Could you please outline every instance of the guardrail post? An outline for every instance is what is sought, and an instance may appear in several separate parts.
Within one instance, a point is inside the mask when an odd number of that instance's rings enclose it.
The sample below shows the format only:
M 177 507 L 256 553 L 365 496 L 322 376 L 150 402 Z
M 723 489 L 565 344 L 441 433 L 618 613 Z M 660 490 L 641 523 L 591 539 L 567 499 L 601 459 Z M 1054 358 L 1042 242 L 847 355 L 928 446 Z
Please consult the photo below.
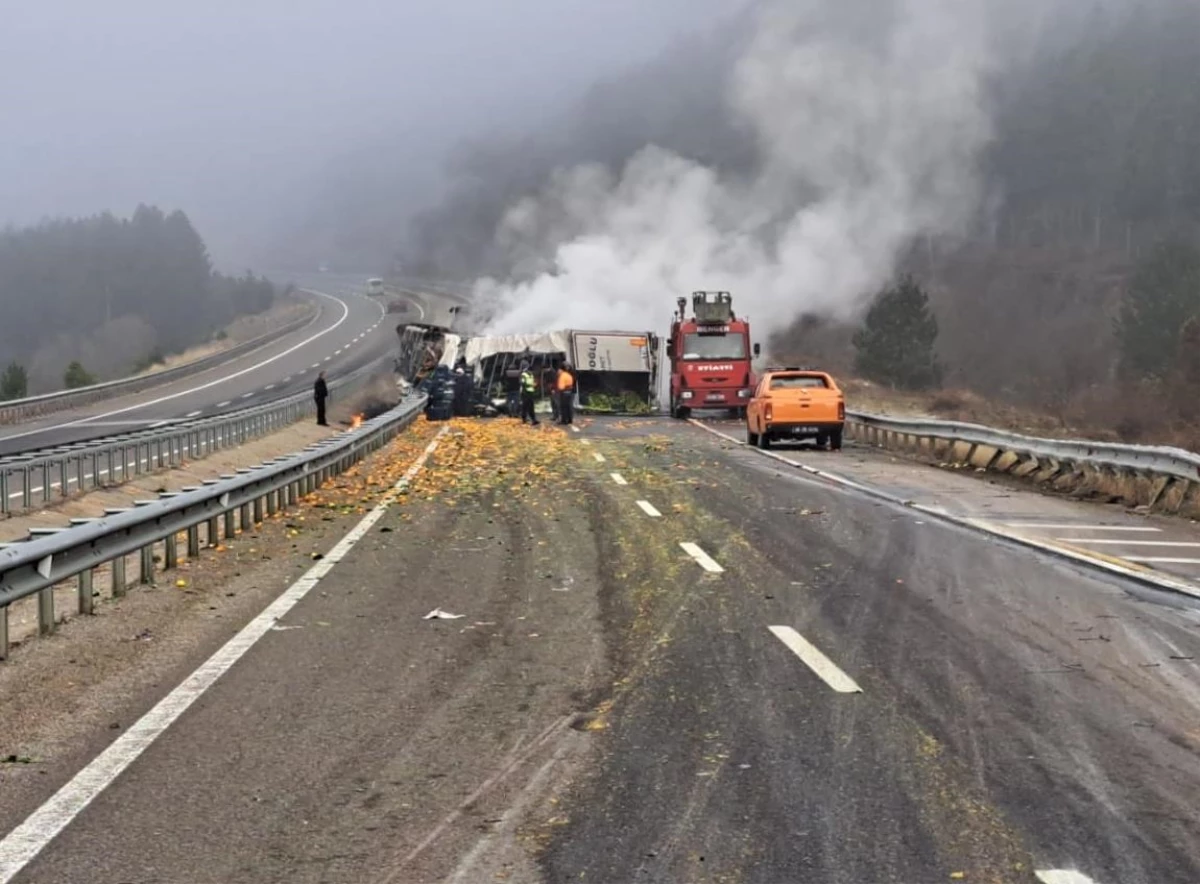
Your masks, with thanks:
M 78 613 L 81 615 L 91 615 L 93 611 L 93 569 L 88 569 L 78 574 Z
M 186 537 L 187 535 L 187 556 L 189 560 L 193 560 L 198 559 L 200 552 L 199 525 L 192 525 L 187 528 Z
M 253 521 L 255 525 L 261 524 L 263 521 L 263 507 L 264 499 L 261 497 L 256 497 L 253 502 Z
M 9 510 L 9 492 L 10 480 L 9 482 L 10 471 L 6 468 L 0 467 L 0 514 L 8 514 Z
M 42 466 L 42 499 L 43 503 L 49 503 L 51 500 L 52 490 L 51 486 L 52 484 L 50 476 L 50 465 L 49 461 L 43 461 Z
M 121 555 L 111 561 L 111 594 L 113 598 L 122 598 L 126 593 L 127 582 L 126 575 L 126 563 L 125 556 Z
M 32 504 L 32 472 L 29 466 L 27 465 L 22 468 L 23 480 L 23 486 L 22 501 L 23 509 L 27 510 L 31 508 Z
M 164 540 L 164 569 L 169 570 L 173 569 L 177 567 L 178 559 L 177 534 L 172 532 Z
M 155 566 L 154 561 L 154 550 L 152 544 L 141 548 L 139 552 L 140 558 L 140 570 L 139 577 L 141 585 L 152 585 L 154 581 Z
M 55 630 L 54 593 L 54 587 L 48 587 L 38 592 L 38 631 L 40 635 L 51 635 Z

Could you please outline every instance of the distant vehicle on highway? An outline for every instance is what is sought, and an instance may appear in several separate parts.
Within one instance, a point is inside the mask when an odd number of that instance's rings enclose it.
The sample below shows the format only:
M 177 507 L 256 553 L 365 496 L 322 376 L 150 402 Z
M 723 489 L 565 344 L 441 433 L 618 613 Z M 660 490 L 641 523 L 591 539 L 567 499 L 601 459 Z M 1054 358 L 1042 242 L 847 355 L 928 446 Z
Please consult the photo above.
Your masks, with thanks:
M 815 439 L 817 447 L 839 450 L 842 446 L 845 415 L 844 395 L 830 375 L 824 372 L 794 368 L 770 369 L 762 375 L 748 403 L 746 413 L 746 439 L 748 444 L 767 450 L 773 441 L 785 439 Z
M 384 284 L 382 279 L 378 278 L 372 278 L 367 280 L 367 295 L 384 295 Z

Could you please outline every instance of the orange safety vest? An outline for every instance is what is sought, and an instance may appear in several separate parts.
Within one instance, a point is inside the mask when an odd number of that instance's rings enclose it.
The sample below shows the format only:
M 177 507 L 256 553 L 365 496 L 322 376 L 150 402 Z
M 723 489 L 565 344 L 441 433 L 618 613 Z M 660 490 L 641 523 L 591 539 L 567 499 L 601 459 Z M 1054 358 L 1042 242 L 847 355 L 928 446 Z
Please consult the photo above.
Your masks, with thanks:
M 573 389 L 574 385 L 574 378 L 572 374 L 565 370 L 560 370 L 557 379 L 556 387 L 559 393 Z

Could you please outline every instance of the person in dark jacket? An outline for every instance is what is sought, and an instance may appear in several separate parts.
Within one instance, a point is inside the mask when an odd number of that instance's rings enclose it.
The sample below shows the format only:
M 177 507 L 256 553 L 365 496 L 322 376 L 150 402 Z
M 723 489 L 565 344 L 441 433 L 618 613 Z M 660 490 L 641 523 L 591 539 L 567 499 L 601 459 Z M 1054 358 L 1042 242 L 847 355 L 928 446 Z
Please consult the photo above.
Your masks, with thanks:
M 316 404 L 317 416 L 317 424 L 320 426 L 328 426 L 326 419 L 326 401 L 328 397 L 328 389 L 325 377 L 325 372 L 321 371 L 314 385 L 314 399 Z

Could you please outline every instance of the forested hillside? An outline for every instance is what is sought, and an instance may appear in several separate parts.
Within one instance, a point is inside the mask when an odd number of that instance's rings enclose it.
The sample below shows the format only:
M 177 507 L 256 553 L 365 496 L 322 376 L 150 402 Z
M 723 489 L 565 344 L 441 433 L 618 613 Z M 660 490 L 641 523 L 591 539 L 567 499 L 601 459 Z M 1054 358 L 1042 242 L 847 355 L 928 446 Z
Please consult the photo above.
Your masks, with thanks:
M 207 340 L 236 316 L 266 310 L 275 298 L 275 289 L 269 281 L 251 276 L 233 278 L 214 273 L 205 244 L 182 212 L 165 213 L 154 207 L 140 206 L 128 220 L 107 214 L 81 219 L 48 221 L 37 226 L 0 232 L 0 363 L 25 367 L 29 394 L 61 388 L 70 363 L 79 361 L 87 374 L 101 380 L 121 376 L 158 358 Z

